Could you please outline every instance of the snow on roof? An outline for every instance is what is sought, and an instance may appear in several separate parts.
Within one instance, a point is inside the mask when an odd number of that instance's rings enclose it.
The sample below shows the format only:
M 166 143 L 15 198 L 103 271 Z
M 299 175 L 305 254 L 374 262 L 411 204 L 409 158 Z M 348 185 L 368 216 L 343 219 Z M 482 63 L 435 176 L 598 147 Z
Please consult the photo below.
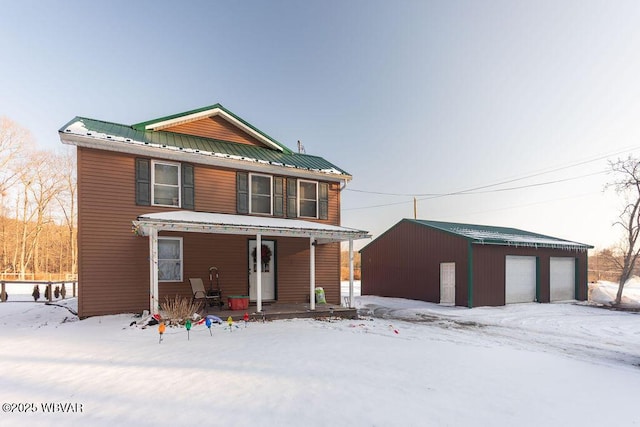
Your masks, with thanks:
M 143 227 L 152 225 L 159 229 L 166 230 L 178 229 L 182 231 L 240 234 L 255 234 L 255 233 L 283 235 L 298 237 L 314 237 L 336 241 L 366 238 L 370 237 L 366 231 L 339 226 L 295 219 L 250 216 L 188 211 L 173 211 L 140 215 L 133 225 Z
M 503 241 L 508 243 L 532 246 L 546 246 L 574 248 L 583 247 L 584 245 L 579 243 L 551 237 L 519 234 L 505 233 L 492 230 L 483 230 L 459 228 L 453 228 L 454 232 L 479 241 L 488 243 L 498 241 Z
M 146 147 L 190 154 L 243 161 L 253 163 L 305 170 L 338 177 L 349 177 L 348 173 L 339 169 L 321 157 L 307 155 L 279 153 L 283 155 L 276 159 L 270 158 L 268 159 L 259 157 L 265 153 L 254 147 L 243 147 L 243 155 L 234 154 L 230 152 L 210 151 L 188 146 L 172 145 L 176 143 L 168 140 L 150 140 L 145 132 L 133 129 L 129 126 L 82 118 L 77 118 L 61 129 L 61 139 L 65 142 L 64 135 L 68 134 L 99 141 L 118 142 L 133 147 Z M 199 137 L 191 135 L 179 135 L 183 139 Z M 87 127 L 87 121 L 91 123 L 91 127 Z
M 449 232 L 470 239 L 479 244 L 491 244 L 517 246 L 532 247 L 541 247 L 571 250 L 584 250 L 592 247 L 590 245 L 530 232 L 513 228 L 467 224 L 452 223 L 436 221 L 420 220 L 410 220 L 413 222 Z

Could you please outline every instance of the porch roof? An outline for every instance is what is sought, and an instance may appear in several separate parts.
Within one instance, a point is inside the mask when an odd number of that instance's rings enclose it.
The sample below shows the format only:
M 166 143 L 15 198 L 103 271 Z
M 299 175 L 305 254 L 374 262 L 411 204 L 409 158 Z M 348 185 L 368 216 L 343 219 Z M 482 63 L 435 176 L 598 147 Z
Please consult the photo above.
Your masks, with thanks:
M 259 234 L 267 236 L 299 237 L 314 238 L 320 243 L 338 242 L 372 237 L 367 231 L 303 220 L 213 213 L 188 211 L 181 210 L 167 212 L 151 213 L 138 216 L 137 220 L 133 222 L 134 232 L 147 236 L 152 228 L 158 231 L 174 231 L 222 234 L 255 235 Z

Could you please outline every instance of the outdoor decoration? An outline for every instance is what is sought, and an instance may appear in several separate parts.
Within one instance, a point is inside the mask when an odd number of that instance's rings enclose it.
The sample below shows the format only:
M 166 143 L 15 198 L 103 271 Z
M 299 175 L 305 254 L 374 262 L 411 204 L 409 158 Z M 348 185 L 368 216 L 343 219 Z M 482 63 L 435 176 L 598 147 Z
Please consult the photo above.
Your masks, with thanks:
M 233 320 L 231 316 L 229 316 L 227 320 L 227 324 L 228 322 L 230 332 L 232 332 L 232 330 Z
M 162 338 L 164 333 L 166 329 L 164 322 L 160 322 L 158 327 L 159 337 L 159 343 L 161 343 L 163 338 Z
M 267 245 L 263 244 L 261 246 L 261 261 L 263 264 L 267 264 L 270 262 L 272 255 L 271 249 Z M 257 255 L 256 248 L 254 248 L 252 252 L 252 255 L 254 263 L 258 262 L 257 261 Z
M 38 285 L 34 285 L 34 286 L 33 290 L 32 295 L 34 299 L 34 301 L 37 301 L 40 297 L 40 293 Z
M 245 328 L 247 327 L 247 323 L 249 319 L 249 317 L 248 312 L 245 312 L 243 317 L 245 324 Z
M 190 340 L 190 330 L 192 326 L 191 320 L 189 319 L 187 319 L 185 323 L 185 327 L 187 331 L 188 335 L 188 340 Z
M 206 319 L 206 326 L 209 330 L 211 336 L 212 336 L 211 325 L 212 327 L 212 322 L 210 318 L 208 316 Z

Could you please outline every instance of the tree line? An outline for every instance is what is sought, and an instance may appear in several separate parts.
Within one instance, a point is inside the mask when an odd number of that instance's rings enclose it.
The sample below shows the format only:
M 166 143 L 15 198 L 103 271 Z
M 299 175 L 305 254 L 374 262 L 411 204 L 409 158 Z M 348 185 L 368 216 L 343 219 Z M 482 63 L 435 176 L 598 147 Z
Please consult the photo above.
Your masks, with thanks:
M 75 150 L 71 148 L 57 152 L 40 149 L 36 145 L 30 132 L 9 118 L 0 116 L 0 242 L 0 278 L 7 280 L 65 280 L 77 274 L 77 190 Z

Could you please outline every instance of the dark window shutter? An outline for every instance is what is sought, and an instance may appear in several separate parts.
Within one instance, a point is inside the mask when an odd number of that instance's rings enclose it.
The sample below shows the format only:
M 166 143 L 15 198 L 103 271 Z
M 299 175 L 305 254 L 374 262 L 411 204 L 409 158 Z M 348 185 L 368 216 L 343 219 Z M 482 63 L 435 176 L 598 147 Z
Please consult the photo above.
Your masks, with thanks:
M 319 219 L 328 219 L 328 201 L 329 185 L 326 183 L 319 183 L 318 186 L 319 196 L 318 194 L 319 202 Z
M 287 186 L 287 217 L 294 218 L 298 216 L 297 213 L 297 179 L 291 178 L 286 178 Z
M 195 200 L 194 169 L 193 165 L 184 163 L 181 166 L 182 180 L 181 178 L 182 193 L 181 197 L 182 207 L 184 209 L 195 210 Z
M 244 172 L 237 172 L 237 214 L 248 214 L 249 210 L 248 206 L 249 198 L 248 173 Z
M 135 174 L 136 178 L 136 204 L 148 206 L 151 204 L 151 184 L 150 179 L 151 175 L 150 170 L 150 160 L 148 159 L 137 158 L 135 162 L 136 166 L 136 170 Z
M 279 217 L 284 217 L 284 178 L 280 177 L 273 177 L 273 215 Z

